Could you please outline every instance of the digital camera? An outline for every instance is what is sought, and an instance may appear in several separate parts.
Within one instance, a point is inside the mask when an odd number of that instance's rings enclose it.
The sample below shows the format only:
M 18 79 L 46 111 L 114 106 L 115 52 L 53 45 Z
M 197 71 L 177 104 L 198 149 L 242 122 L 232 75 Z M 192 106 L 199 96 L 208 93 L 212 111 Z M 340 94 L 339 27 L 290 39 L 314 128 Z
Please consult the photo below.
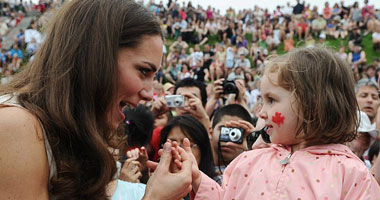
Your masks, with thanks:
M 166 96 L 165 97 L 166 102 L 167 100 L 168 107 L 184 107 L 185 103 L 185 99 L 183 95 L 168 95 Z
M 230 128 L 223 126 L 221 128 L 220 136 L 219 140 L 223 142 L 232 142 L 236 143 L 241 144 L 243 143 L 244 133 L 244 129 L 231 127 Z
M 223 87 L 223 93 L 226 94 L 235 94 L 233 93 L 237 94 L 238 92 L 238 90 L 234 81 L 224 81 L 222 85 Z

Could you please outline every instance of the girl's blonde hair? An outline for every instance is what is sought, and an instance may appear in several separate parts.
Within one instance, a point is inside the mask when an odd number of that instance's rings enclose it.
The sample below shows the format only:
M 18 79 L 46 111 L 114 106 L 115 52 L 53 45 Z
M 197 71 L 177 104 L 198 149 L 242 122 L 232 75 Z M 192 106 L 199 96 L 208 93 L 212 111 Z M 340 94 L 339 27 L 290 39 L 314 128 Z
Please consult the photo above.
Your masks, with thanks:
M 357 134 L 356 130 L 358 126 L 357 111 L 359 110 L 354 89 L 354 81 L 353 74 L 347 63 L 330 50 L 322 47 L 309 47 L 305 48 L 297 48 L 284 55 L 274 58 L 266 65 L 264 74 L 273 73 L 278 72 L 278 85 L 289 91 L 294 95 L 297 107 L 298 125 L 297 136 L 303 139 L 310 145 L 317 144 L 344 143 L 353 140 Z

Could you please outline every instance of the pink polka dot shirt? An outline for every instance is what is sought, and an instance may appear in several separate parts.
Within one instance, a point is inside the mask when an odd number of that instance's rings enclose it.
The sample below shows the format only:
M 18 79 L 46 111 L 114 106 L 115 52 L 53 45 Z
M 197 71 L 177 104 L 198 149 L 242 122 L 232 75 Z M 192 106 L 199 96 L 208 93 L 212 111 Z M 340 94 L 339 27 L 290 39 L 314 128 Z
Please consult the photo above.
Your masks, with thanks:
M 273 145 L 269 148 L 259 149 L 243 153 L 230 163 L 224 172 L 222 186 L 220 186 L 214 181 L 202 173 L 201 183 L 195 197 L 196 200 L 212 199 L 213 200 L 246 200 L 244 199 L 273 200 L 287 199 L 296 200 L 311 200 L 315 199 L 320 200 L 380 200 L 380 187 L 367 168 L 361 160 L 351 152 L 349 148 L 343 145 L 337 144 L 313 146 L 299 150 L 290 155 L 290 148 L 286 148 L 280 145 Z

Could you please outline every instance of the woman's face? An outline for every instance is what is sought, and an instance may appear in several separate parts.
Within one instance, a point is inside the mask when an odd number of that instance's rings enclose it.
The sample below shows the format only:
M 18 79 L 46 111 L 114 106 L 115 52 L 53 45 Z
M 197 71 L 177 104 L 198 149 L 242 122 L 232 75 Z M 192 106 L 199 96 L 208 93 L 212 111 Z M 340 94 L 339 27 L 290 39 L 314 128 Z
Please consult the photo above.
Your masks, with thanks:
M 193 138 L 192 138 L 187 134 L 183 133 L 181 129 L 179 127 L 176 127 L 172 128 L 167 137 L 170 141 L 175 141 L 177 142 L 179 146 L 183 147 L 183 140 L 184 138 L 188 138 L 190 142 L 192 152 L 197 161 L 198 165 L 200 164 L 201 156 L 201 154 L 199 146 L 193 142 Z
M 118 86 L 117 95 L 108 114 L 109 125 L 113 129 L 117 129 L 119 123 L 125 119 L 125 117 L 122 111 L 125 106 L 136 107 L 141 100 L 150 101 L 153 97 L 153 79 L 157 70 L 160 67 L 162 55 L 162 47 L 163 43 L 161 38 L 158 34 L 154 36 L 144 36 L 141 40 L 143 41 L 135 48 L 121 48 L 118 53 L 117 63 L 118 67 Z

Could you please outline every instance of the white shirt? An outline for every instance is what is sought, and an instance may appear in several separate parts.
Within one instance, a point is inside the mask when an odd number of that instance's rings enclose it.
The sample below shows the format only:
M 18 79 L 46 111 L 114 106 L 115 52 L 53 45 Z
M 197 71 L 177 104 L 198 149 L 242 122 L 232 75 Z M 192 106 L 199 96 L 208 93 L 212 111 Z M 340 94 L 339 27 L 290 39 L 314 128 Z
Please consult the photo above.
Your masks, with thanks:
M 380 40 L 380 32 L 375 32 L 372 34 L 372 38 L 378 40 Z

